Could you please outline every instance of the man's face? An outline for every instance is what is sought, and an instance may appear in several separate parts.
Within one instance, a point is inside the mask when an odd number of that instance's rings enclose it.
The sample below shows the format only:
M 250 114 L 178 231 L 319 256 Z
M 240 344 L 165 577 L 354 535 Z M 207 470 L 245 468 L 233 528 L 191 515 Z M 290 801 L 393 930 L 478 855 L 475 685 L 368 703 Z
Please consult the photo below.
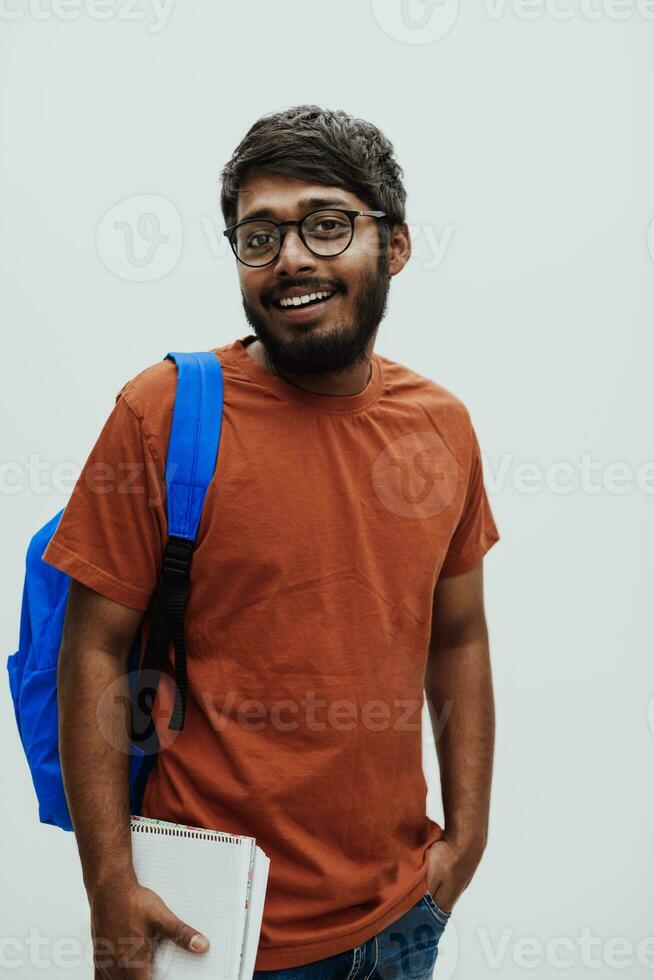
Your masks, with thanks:
M 271 366 L 283 373 L 306 374 L 347 370 L 370 355 L 379 324 L 385 313 L 390 279 L 389 248 L 380 249 L 378 218 L 356 217 L 354 237 L 348 248 L 340 255 L 329 257 L 316 256 L 306 248 L 299 237 L 297 228 L 288 228 L 279 255 L 267 267 L 255 268 L 237 263 L 245 317 L 262 345 Z M 237 222 L 266 210 L 265 216 L 277 221 L 299 219 L 321 207 L 369 210 L 370 206 L 352 193 L 341 188 L 309 183 L 296 179 L 253 172 L 243 182 L 239 190 Z M 294 295 L 331 292 L 330 298 L 305 307 L 280 308 L 279 301 L 289 292 Z

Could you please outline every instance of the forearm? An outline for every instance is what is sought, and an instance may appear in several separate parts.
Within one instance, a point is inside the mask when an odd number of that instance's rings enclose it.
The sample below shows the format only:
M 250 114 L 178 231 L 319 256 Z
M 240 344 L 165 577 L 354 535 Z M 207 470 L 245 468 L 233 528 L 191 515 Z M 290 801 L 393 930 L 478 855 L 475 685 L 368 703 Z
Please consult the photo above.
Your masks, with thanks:
M 425 691 L 433 729 L 440 770 L 446 832 L 448 836 L 464 845 L 483 851 L 487 841 L 494 743 L 495 717 L 488 641 L 476 641 L 453 647 L 442 646 L 431 650 L 425 680 Z
M 81 861 L 84 883 L 88 892 L 114 879 L 121 882 L 135 880 L 131 854 L 131 835 L 129 817 L 129 739 L 126 710 L 129 693 L 124 660 L 108 652 L 85 649 L 67 650 L 62 646 L 58 669 L 59 744 L 64 786 Z

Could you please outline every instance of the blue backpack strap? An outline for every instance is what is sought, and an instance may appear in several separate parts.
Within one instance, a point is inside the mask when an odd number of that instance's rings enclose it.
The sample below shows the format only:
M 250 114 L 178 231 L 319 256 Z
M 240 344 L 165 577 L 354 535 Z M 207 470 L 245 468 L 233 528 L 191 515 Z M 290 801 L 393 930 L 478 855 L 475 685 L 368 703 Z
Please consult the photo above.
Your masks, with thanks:
M 184 726 L 188 692 L 184 616 L 189 588 L 192 556 L 207 490 L 215 469 L 220 439 L 223 401 L 223 376 L 218 358 L 212 352 L 179 353 L 174 351 L 163 358 L 174 360 L 178 369 L 177 387 L 166 462 L 168 537 L 163 558 L 163 568 L 156 593 L 148 641 L 139 676 L 138 689 L 133 695 L 147 722 L 146 731 L 132 731 L 132 739 L 152 758 L 158 749 L 156 733 L 151 717 L 160 672 L 165 669 L 169 643 L 173 641 L 175 654 L 175 704 L 168 728 L 179 732 Z
M 184 353 L 166 353 L 164 360 L 171 359 L 177 364 L 178 373 L 177 390 L 166 462 L 168 536 L 192 540 L 196 538 L 206 492 L 214 472 L 220 438 L 223 395 L 223 380 L 221 367 L 217 357 L 212 352 Z

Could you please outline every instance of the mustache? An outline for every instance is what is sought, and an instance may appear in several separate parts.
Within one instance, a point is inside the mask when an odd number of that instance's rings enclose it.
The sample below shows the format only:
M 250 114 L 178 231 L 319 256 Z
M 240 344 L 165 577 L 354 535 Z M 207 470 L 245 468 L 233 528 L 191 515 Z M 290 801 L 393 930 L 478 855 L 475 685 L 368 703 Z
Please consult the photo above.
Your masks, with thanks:
M 294 281 L 288 281 L 281 285 L 275 287 L 262 294 L 262 305 L 269 306 L 283 296 L 287 290 L 294 288 L 300 288 L 305 289 L 308 293 L 312 293 L 326 291 L 346 293 L 346 289 L 345 284 L 339 281 L 326 282 L 314 279 L 305 278 L 305 279 Z

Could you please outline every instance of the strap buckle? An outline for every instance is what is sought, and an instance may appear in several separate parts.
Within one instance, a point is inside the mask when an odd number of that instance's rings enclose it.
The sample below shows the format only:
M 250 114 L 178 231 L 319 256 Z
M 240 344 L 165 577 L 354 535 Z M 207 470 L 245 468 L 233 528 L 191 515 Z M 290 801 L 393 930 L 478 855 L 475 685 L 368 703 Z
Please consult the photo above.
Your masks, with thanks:
M 188 578 L 189 574 L 195 541 L 175 536 L 170 536 L 167 541 L 163 558 L 163 571 L 166 578 L 170 580 L 179 580 Z

